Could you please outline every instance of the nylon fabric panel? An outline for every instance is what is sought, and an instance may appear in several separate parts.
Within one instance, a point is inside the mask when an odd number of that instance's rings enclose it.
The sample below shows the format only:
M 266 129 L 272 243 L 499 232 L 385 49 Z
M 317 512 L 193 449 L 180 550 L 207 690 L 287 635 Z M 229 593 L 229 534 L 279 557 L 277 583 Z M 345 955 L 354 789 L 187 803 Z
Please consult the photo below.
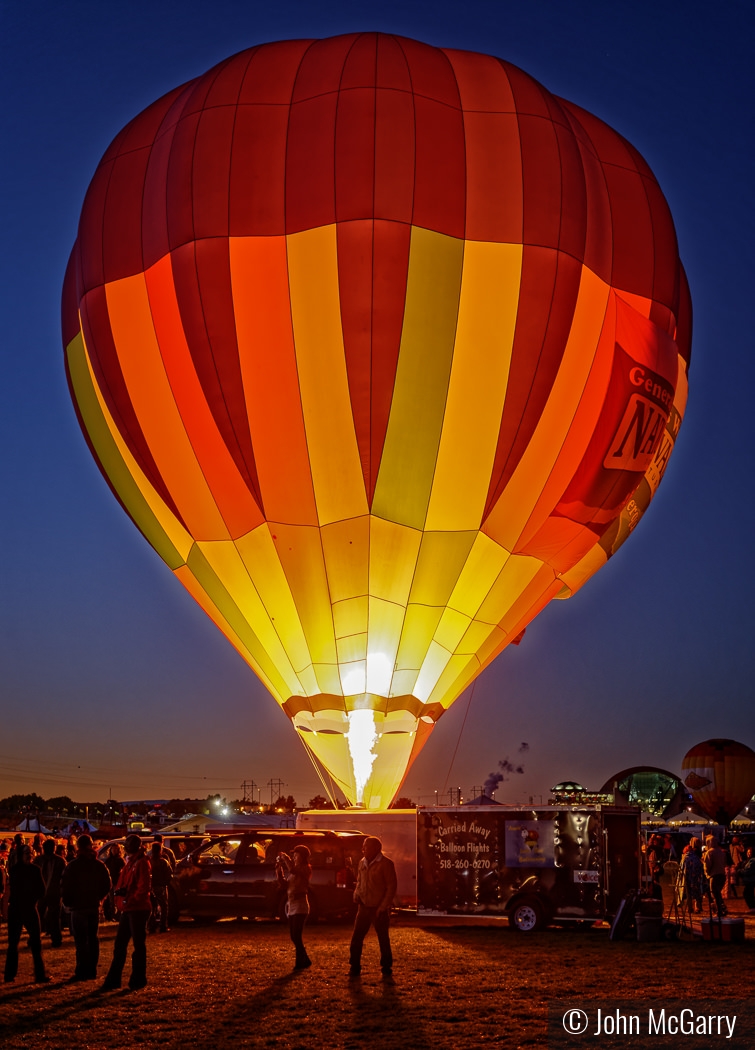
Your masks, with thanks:
M 589 448 L 594 431 L 598 424 L 608 390 L 613 363 L 616 328 L 615 294 L 611 290 L 605 320 L 597 345 L 595 358 L 587 379 L 581 399 L 555 464 L 544 485 L 540 496 L 520 537 L 518 548 L 529 547 L 529 553 L 535 554 L 537 549 L 531 542 L 562 497 Z
M 239 96 L 239 106 L 252 105 L 288 106 L 291 101 L 293 86 L 302 58 L 313 42 L 306 39 L 272 42 L 254 50 L 252 60 L 247 64 Z
M 95 455 L 113 490 L 139 529 L 172 570 L 185 561 L 192 544 L 192 539 L 180 523 L 165 505 L 137 464 L 119 433 L 95 382 L 81 334 L 69 344 L 67 351 L 67 370 L 80 414 Z
M 358 36 L 353 33 L 311 41 L 298 66 L 293 95 L 293 104 L 325 94 L 337 92 L 340 87 L 343 70 L 347 57 Z
M 372 508 L 378 516 L 415 528 L 424 527 L 437 456 L 455 340 L 463 255 L 463 242 L 413 227 L 411 241 L 404 322 L 391 410 Z
M 563 193 L 561 163 L 555 129 L 550 120 L 545 120 L 520 113 L 518 118 L 522 158 L 523 212 L 523 243 L 541 247 L 557 248 L 559 244 Z
M 282 105 L 241 106 L 237 109 L 229 176 L 229 228 L 232 237 L 281 235 L 285 229 L 285 167 L 288 124 L 288 110 Z
M 446 406 L 425 526 L 426 530 L 466 530 L 479 528 L 484 512 L 495 455 L 507 385 L 518 306 L 522 256 L 521 246 L 466 242 L 456 334 Z
M 131 402 L 164 481 L 174 500 L 187 529 L 195 539 L 218 539 L 229 535 L 197 459 L 179 414 L 165 371 L 155 333 L 144 275 L 140 274 L 106 287 L 107 301 L 117 348 L 121 344 L 124 348 L 120 361 Z M 134 360 L 130 347 L 139 345 L 142 350 L 139 360 Z
M 279 559 L 271 534 L 276 525 L 265 524 L 236 541 L 236 547 L 253 585 L 295 672 L 308 666 L 311 660 L 300 618 Z M 293 687 L 292 693 L 298 691 Z
M 506 488 L 487 518 L 482 530 L 508 550 L 514 550 L 546 480 L 562 448 L 593 363 L 607 305 L 610 288 L 584 268 L 573 321 L 559 371 L 530 442 Z
M 576 260 L 550 250 L 524 246 L 521 279 L 513 352 L 500 431 L 486 509 L 486 515 L 500 496 L 518 465 L 534 432 L 550 393 L 562 360 L 571 327 L 580 284 L 582 269 Z
M 423 605 L 409 604 L 407 608 L 396 658 L 396 669 L 393 680 L 394 691 L 398 691 L 399 686 L 404 683 L 404 679 L 399 677 L 400 672 L 412 671 L 412 676 L 408 689 L 401 689 L 400 696 L 405 692 L 414 694 L 414 685 L 426 652 L 434 636 L 445 606 L 429 607 Z
M 166 127 L 157 136 L 151 146 L 144 182 L 144 193 L 140 217 L 143 269 L 147 269 L 169 254 L 170 244 L 166 195 L 166 183 L 170 166 L 175 127 L 175 122 L 172 127 Z
M 335 92 L 292 103 L 289 116 L 285 177 L 286 234 L 292 234 L 332 225 L 336 219 L 334 183 L 335 173 L 335 127 L 338 96 Z
M 350 598 L 368 595 L 368 577 L 370 526 L 369 515 L 362 517 L 333 523 L 320 529 L 331 603 L 336 603 Z
M 409 601 L 414 604 L 444 607 L 448 602 L 451 594 L 478 534 L 476 530 L 464 532 L 426 532 L 422 535 L 420 551 L 412 584 Z
M 646 297 L 652 296 L 654 268 L 653 232 L 647 199 L 642 180 L 636 173 L 609 165 L 604 165 L 612 216 L 613 232 L 613 246 L 612 285 L 619 290 L 624 289 Z
M 413 690 L 413 695 L 425 703 L 429 702 L 429 698 L 432 691 L 452 656 L 449 652 L 433 640 L 428 647 L 421 665 Z
M 191 179 L 199 116 L 197 112 L 187 115 L 183 114 L 177 124 L 173 134 L 164 194 L 170 250 L 174 251 L 194 240 L 193 214 L 193 189 Z
M 341 92 L 346 92 L 350 89 L 367 88 L 374 89 L 376 81 L 377 45 L 378 35 L 374 33 L 361 33 L 354 34 L 349 50 L 344 59 L 340 77 L 339 88 Z
M 229 243 L 225 237 L 196 241 L 195 258 L 199 303 L 187 303 L 187 296 L 192 294 L 194 288 L 176 286 L 177 297 L 183 317 L 195 315 L 195 308 L 200 307 L 203 320 L 202 332 L 206 331 L 206 340 L 200 335 L 190 343 L 193 358 L 202 381 L 207 399 L 219 429 L 237 467 L 261 507 L 262 503 L 252 447 L 243 388 L 236 333 L 230 272 Z M 174 267 L 174 273 L 182 271 Z M 189 270 L 189 283 L 192 276 Z
M 366 691 L 381 696 L 391 696 L 391 682 L 405 614 L 405 607 L 369 595 L 369 624 L 366 669 Z
M 140 468 L 173 512 L 180 518 L 180 514 L 164 482 L 145 437 L 131 401 L 118 358 L 109 317 L 105 287 L 91 290 L 81 301 L 80 312 L 82 331 L 85 345 L 93 349 L 88 353 L 96 384 L 120 433 L 126 442 Z
M 461 111 L 420 95 L 415 87 L 414 103 L 416 140 L 414 200 L 412 226 L 425 228 L 451 237 L 464 239 L 465 233 L 466 174 L 464 128 Z
M 369 564 L 369 595 L 403 606 L 407 604 L 422 537 L 421 532 L 372 515 L 370 519 Z
M 434 636 L 434 640 L 450 653 L 453 653 L 472 622 L 471 617 L 451 608 L 446 608 L 443 612 Z
M 367 654 L 367 644 L 368 636 L 366 632 L 362 634 L 355 634 L 340 638 L 337 638 L 336 642 L 339 665 L 366 660 Z
M 516 113 L 488 113 L 464 112 L 464 124 L 466 144 L 466 241 L 494 241 L 519 245 L 523 240 L 523 195 L 521 147 L 518 119 Z
M 333 602 L 332 608 L 335 636 L 339 638 L 362 633 L 366 634 L 368 626 L 368 600 L 367 595 Z
M 336 114 L 334 143 L 335 153 L 334 187 L 335 191 L 335 217 L 337 222 L 372 218 L 373 211 L 375 170 L 375 88 L 342 89 L 339 93 Z
M 253 60 L 256 53 L 259 49 L 259 45 L 230 57 L 222 63 L 215 67 L 216 73 L 211 79 L 203 104 L 203 108 L 206 113 L 211 108 L 230 107 L 235 107 L 238 101 L 242 85 L 249 65 Z
M 198 543 L 194 550 L 200 552 L 214 575 L 214 601 L 229 623 L 233 624 L 235 617 L 239 616 L 285 683 L 285 689 L 281 693 L 286 699 L 301 688 L 289 655 L 252 580 L 248 569 L 235 544 L 231 542 Z M 255 656 L 257 649 L 249 645 L 248 634 L 241 633 L 236 630 L 250 648 L 250 653 Z M 189 559 L 189 567 L 195 567 L 197 556 L 194 552 L 194 558 Z
M 339 302 L 335 228 L 331 226 L 288 237 L 288 270 L 296 357 L 310 464 L 319 521 L 321 525 L 367 513 L 365 485 L 355 436 L 344 354 Z
M 336 230 L 340 309 L 350 400 L 365 487 L 369 489 L 371 472 L 371 408 L 372 385 L 371 381 L 373 320 L 373 277 L 374 257 L 372 221 L 339 223 Z M 392 357 L 397 358 L 400 321 L 396 337 L 396 346 Z
M 448 600 L 448 607 L 471 619 L 475 617 L 480 607 L 503 570 L 511 554 L 480 532 L 476 538 L 466 562 Z
M 145 273 L 147 290 L 156 336 L 169 384 L 199 463 L 231 536 L 238 537 L 259 525 L 263 519 L 261 511 L 240 474 L 219 432 L 208 406 L 191 359 L 176 300 L 170 259 L 166 257 Z
M 202 110 L 197 128 L 192 176 L 194 235 L 196 239 L 223 237 L 229 236 L 229 176 L 236 110 L 236 106 L 226 104 L 221 107 Z
M 149 148 L 145 147 L 137 151 L 119 156 L 113 164 L 109 181 L 101 231 L 104 281 L 108 283 L 139 273 L 143 268 L 142 237 L 142 204 L 147 166 L 149 159 Z
M 611 209 L 604 171 L 594 146 L 573 107 L 561 100 L 579 149 L 586 194 L 584 264 L 603 280 L 610 284 L 613 255 L 613 239 Z
M 302 625 L 313 664 L 336 664 L 336 647 L 326 571 L 319 529 L 277 524 L 271 534 Z
M 305 525 L 317 525 L 317 517 L 296 362 L 289 295 L 287 251 L 285 237 L 273 238 L 231 238 L 229 245 L 231 283 L 240 367 L 248 421 L 265 513 L 268 520 Z
M 481 622 L 499 626 L 505 633 L 510 633 L 511 629 L 525 614 L 532 603 L 538 601 L 554 580 L 554 573 L 538 559 L 521 555 L 511 555 L 504 568 L 479 609 L 476 618 Z
M 465 126 L 469 116 L 475 113 L 488 114 L 516 113 L 516 106 L 507 71 L 507 64 L 493 56 L 452 49 L 441 49 L 452 65 L 459 95 L 460 104 L 465 113 Z
M 365 483 L 370 499 L 373 493 L 389 415 L 400 343 L 409 255 L 410 229 L 401 223 L 367 222 L 338 223 L 337 229 L 338 275 L 342 326 L 351 404 Z
M 411 224 L 414 200 L 416 147 L 414 99 L 412 95 L 403 91 L 382 89 L 376 92 L 374 137 L 375 141 L 374 199 L 373 206 L 375 220 L 383 219 Z
M 401 339 L 408 273 L 411 232 L 411 226 L 398 223 L 376 222 L 373 227 L 372 344 L 370 422 L 370 469 L 368 481 L 368 499 L 372 502 L 389 419 Z M 349 284 L 343 288 L 342 298 L 349 293 Z

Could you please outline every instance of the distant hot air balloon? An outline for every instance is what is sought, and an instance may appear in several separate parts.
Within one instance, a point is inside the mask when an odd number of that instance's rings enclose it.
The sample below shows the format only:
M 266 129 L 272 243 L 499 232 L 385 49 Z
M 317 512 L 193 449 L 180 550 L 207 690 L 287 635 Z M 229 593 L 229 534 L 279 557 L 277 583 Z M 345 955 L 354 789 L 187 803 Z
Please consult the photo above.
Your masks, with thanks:
M 71 391 L 91 449 L 117 497 L 142 532 L 268 687 L 308 748 L 352 802 L 387 807 L 437 720 L 460 693 L 554 597 L 568 597 L 602 566 L 638 523 L 664 472 L 686 404 L 691 309 L 669 209 L 650 170 L 634 148 L 598 119 L 553 95 L 521 70 L 499 59 L 381 34 L 269 43 L 241 52 L 154 103 L 121 131 L 102 159 L 86 195 L 63 295 L 64 340 Z
M 726 825 L 738 814 L 755 794 L 755 752 L 745 745 L 729 739 L 712 739 L 696 745 L 688 751 L 682 762 L 682 781 L 703 813 L 716 822 Z

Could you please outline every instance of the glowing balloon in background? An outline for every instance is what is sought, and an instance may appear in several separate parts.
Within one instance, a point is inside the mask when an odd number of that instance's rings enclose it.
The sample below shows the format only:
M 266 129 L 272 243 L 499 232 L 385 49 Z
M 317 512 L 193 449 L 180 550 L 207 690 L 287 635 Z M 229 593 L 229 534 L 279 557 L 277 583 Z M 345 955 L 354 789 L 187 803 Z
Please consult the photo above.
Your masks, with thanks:
M 691 309 L 671 216 L 653 175 L 636 150 L 600 120 L 551 94 L 524 72 L 498 59 L 380 34 L 354 34 L 323 40 L 270 43 L 239 53 L 148 107 L 118 135 L 103 158 L 87 192 L 63 296 L 64 339 L 70 388 L 91 449 L 117 497 L 145 536 L 268 687 L 310 751 L 351 802 L 386 808 L 437 720 L 466 687 L 552 598 L 568 597 L 598 570 L 631 532 L 652 498 L 673 448 L 686 401 Z
M 718 823 L 728 825 L 740 812 L 755 794 L 755 752 L 745 745 L 729 739 L 712 739 L 696 745 L 688 751 L 682 762 L 682 781 L 704 814 Z

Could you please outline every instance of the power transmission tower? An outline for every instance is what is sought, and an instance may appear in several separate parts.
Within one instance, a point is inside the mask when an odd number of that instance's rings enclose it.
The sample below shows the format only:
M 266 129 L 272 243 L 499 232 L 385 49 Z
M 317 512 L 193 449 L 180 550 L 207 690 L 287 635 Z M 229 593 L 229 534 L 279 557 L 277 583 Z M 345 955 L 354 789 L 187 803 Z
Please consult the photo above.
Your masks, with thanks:
M 249 781 L 245 780 L 241 785 L 242 795 L 242 801 L 245 802 L 250 801 L 254 806 L 255 802 L 255 791 L 259 792 L 261 790 L 254 780 Z
M 271 792 L 271 798 L 270 805 L 272 810 L 274 805 L 274 801 L 281 796 L 283 787 L 285 786 L 283 781 L 279 778 L 273 778 L 268 782 Z

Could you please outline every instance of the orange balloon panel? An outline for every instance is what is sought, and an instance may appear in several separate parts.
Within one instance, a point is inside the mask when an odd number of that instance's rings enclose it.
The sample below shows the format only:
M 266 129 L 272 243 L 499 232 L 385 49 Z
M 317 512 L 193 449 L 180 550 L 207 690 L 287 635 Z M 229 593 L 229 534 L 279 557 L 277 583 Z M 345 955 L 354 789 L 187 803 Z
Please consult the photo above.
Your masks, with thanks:
M 755 794 L 755 752 L 745 745 L 728 739 L 713 739 L 698 744 L 689 750 L 682 761 L 682 781 L 704 813 L 712 820 L 728 825 L 740 812 Z
M 325 40 L 272 43 L 242 52 L 153 104 L 122 131 L 105 154 L 87 194 L 63 292 L 63 320 L 68 376 L 81 424 L 102 471 L 138 527 L 268 687 L 311 752 L 352 802 L 387 807 L 439 716 L 553 597 L 569 597 L 599 568 L 633 530 L 661 479 L 684 412 L 690 333 L 689 299 L 668 208 L 646 163 L 617 133 L 500 59 L 430 46 L 384 34 L 354 34 Z

